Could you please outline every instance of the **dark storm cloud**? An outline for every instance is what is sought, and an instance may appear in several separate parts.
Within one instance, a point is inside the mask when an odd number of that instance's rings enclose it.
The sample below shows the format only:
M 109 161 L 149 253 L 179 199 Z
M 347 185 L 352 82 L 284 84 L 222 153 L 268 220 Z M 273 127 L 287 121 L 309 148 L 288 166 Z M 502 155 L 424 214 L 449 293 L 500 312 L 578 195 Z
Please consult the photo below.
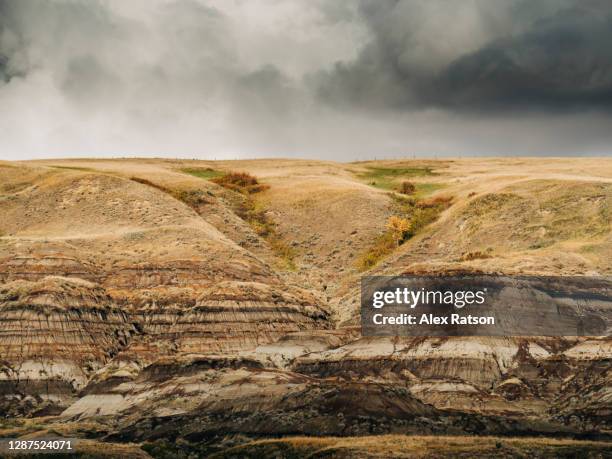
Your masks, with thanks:
M 0 0 L 0 136 L 4 140 L 0 157 L 88 155 L 140 155 L 238 157 L 270 155 L 311 156 L 346 159 L 403 154 L 580 154 L 609 152 L 612 99 L 612 3 L 594 0 L 477 0 L 462 2 L 443 0 L 249 0 Z
M 467 112 L 485 110 L 501 113 L 521 109 L 548 111 L 594 109 L 611 110 L 612 104 L 612 3 L 606 2 L 537 2 L 476 2 L 470 17 L 452 17 L 458 8 L 454 2 L 433 2 L 442 8 L 422 8 L 423 2 L 394 0 L 390 1 L 366 1 L 361 4 L 361 13 L 372 32 L 372 39 L 353 62 L 338 62 L 333 70 L 321 72 L 317 81 L 319 92 L 324 100 L 347 103 L 364 108 L 388 108 L 406 110 L 434 107 Z M 467 42 L 460 35 L 457 42 L 439 46 L 436 41 L 446 41 L 445 33 L 452 35 L 452 21 L 473 21 L 480 43 Z M 432 15 L 445 16 L 449 23 L 427 26 Z M 504 22 L 500 30 L 486 26 L 500 21 Z
M 13 23 L 15 6 L 4 0 L 0 0 L 0 84 L 9 82 L 14 76 L 23 76 L 25 72 L 24 63 L 19 64 L 19 52 L 23 47 L 23 37 L 20 36 L 18 27 Z
M 541 108 L 545 110 L 579 109 L 594 108 L 608 110 L 612 109 L 612 53 L 610 47 L 612 40 L 612 5 L 601 10 L 589 8 L 585 6 L 569 8 L 551 17 L 536 22 L 531 30 L 516 37 L 498 40 L 469 55 L 452 62 L 436 83 L 442 98 L 431 95 L 433 100 L 440 104 L 447 104 L 457 107 L 481 107 L 499 110 L 518 108 Z
M 8 58 L 4 55 L 0 55 L 0 80 L 5 83 L 9 81 L 10 81 L 11 75 L 8 70 L 7 66 L 8 62 Z

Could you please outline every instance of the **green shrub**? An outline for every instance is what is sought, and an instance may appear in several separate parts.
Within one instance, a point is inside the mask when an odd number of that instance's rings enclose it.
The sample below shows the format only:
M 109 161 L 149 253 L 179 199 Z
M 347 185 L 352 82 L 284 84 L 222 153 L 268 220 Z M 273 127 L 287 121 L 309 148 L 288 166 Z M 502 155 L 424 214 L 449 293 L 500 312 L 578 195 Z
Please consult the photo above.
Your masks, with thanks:
M 429 167 L 366 167 L 365 171 L 356 174 L 358 178 L 362 179 L 371 185 L 380 188 L 388 190 L 393 190 L 397 188 L 399 180 L 407 178 L 438 175 Z
M 385 232 L 376 238 L 370 248 L 361 256 L 357 260 L 357 267 L 361 272 L 373 267 L 383 258 L 389 255 L 398 247 L 416 235 L 425 227 L 436 220 L 441 212 L 448 208 L 452 202 L 452 197 L 442 196 L 424 200 L 418 200 L 414 197 L 389 193 L 394 200 L 395 214 L 390 217 L 387 223 Z

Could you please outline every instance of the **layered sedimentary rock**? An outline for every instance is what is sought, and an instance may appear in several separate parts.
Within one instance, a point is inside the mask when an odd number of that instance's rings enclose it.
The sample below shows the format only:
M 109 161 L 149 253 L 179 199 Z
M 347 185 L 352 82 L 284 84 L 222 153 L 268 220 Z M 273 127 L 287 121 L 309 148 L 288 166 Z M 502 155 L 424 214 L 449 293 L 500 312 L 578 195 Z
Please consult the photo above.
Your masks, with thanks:
M 341 383 L 337 381 L 316 378 L 289 371 L 263 367 L 256 361 L 248 359 L 213 357 L 194 357 L 159 361 L 149 366 L 133 381 L 100 391 L 94 386 L 90 387 L 88 393 L 61 415 L 64 420 L 86 419 L 101 415 L 111 415 L 117 422 L 117 432 L 111 436 L 117 439 L 142 440 L 161 436 L 181 436 L 190 440 L 219 438 L 237 434 L 259 436 L 298 433 L 316 435 L 362 434 L 368 432 L 384 432 L 390 425 L 403 426 L 404 431 L 442 431 L 445 423 L 436 421 L 440 414 L 438 410 L 419 401 L 402 388 L 362 382 Z
M 56 251 L 49 253 L 24 254 L 5 258 L 0 260 L 0 281 L 7 282 L 18 279 L 35 281 L 48 276 L 72 277 L 92 281 L 96 281 L 100 277 L 96 273 L 95 267 L 90 264 L 64 253 Z
M 251 282 L 224 281 L 199 291 L 198 299 L 185 298 L 184 292 L 179 291 L 179 296 L 172 297 L 166 293 L 164 299 L 140 303 L 132 309 L 132 317 L 142 334 L 131 341 L 129 346 L 92 377 L 83 394 L 95 394 L 95 399 L 104 401 L 105 410 L 113 410 L 117 400 L 116 395 L 124 390 L 123 384 L 129 381 L 145 381 L 150 374 L 174 375 L 169 369 L 176 364 L 178 369 L 193 365 L 179 362 L 207 362 L 215 369 L 227 367 L 236 368 L 242 365 L 263 367 L 262 358 L 257 350 L 258 346 L 270 345 L 288 334 L 302 332 L 306 334 L 310 330 L 330 328 L 328 313 L 318 305 L 316 298 L 299 289 Z M 176 391 L 189 390 L 190 383 L 178 377 L 174 384 Z M 148 395 L 142 393 L 138 400 L 144 402 Z M 119 407 L 125 403 L 122 398 Z
M 53 171 L 38 177 L 36 184 L 0 201 L 0 209 L 9 220 L 5 226 L 11 237 L 0 242 L 0 280 L 3 293 L 0 305 L 0 320 L 7 324 L 0 333 L 0 359 L 2 363 L 2 393 L 6 401 L 23 400 L 22 407 L 9 402 L 0 407 L 2 414 L 14 409 L 26 413 L 40 413 L 51 402 L 55 411 L 65 408 L 86 384 L 111 385 L 132 379 L 155 361 L 193 354 L 210 355 L 254 351 L 257 346 L 271 343 L 288 333 L 330 328 L 329 315 L 322 307 L 320 298 L 305 290 L 289 286 L 261 259 L 232 242 L 186 205 L 162 190 L 121 177 L 100 174 Z
M 447 320 L 446 324 L 419 324 L 415 326 L 398 325 L 381 327 L 380 310 L 370 307 L 362 308 L 360 312 L 365 336 L 460 336 L 468 334 L 474 336 L 605 336 L 612 327 L 612 279 L 600 276 L 593 277 L 585 276 L 564 277 L 548 276 L 511 276 L 472 272 L 443 271 L 415 275 L 409 271 L 402 277 L 385 277 L 373 278 L 364 283 L 363 293 L 365 298 L 372 298 L 372 292 L 383 289 L 392 293 L 396 291 L 455 292 L 463 297 L 466 286 L 481 297 L 474 303 L 459 300 L 454 304 L 445 304 L 434 296 L 424 295 L 412 305 L 403 304 L 389 305 L 384 311 L 390 318 L 408 312 L 422 316 L 429 314 L 444 315 Z M 492 327 L 480 326 L 463 326 L 460 320 L 470 316 L 491 319 Z M 461 308 L 462 314 L 457 314 Z
M 554 418 L 561 420 L 565 424 L 579 424 L 594 430 L 608 430 L 612 428 L 612 340 L 587 339 L 568 349 L 563 353 L 559 363 L 564 367 L 571 369 L 570 375 L 561 382 L 551 412 Z
M 55 277 L 47 277 L 38 281 L 13 281 L 0 286 L 0 379 L 3 411 L 12 412 L 27 411 L 34 406 L 41 408 L 63 407 L 74 400 L 79 390 L 84 387 L 91 375 L 105 364 L 125 346 L 136 331 L 127 314 L 118 308 L 102 288 L 84 280 Z
M 416 399 L 450 413 L 458 411 L 517 420 L 538 419 L 540 429 L 547 422 L 559 429 L 586 431 L 606 428 L 610 411 L 610 340 L 606 338 L 539 338 L 447 337 L 443 338 L 364 338 L 338 348 L 302 356 L 294 360 L 292 369 L 303 374 L 338 378 L 345 381 L 368 381 L 405 387 Z
M 46 169 L 46 173 L 29 173 L 33 184 L 0 189 L 0 209 L 6 221 L 0 222 L 0 291 L 1 415 L 58 413 L 55 427 L 90 425 L 92 435 L 120 441 L 163 438 L 197 443 L 231 437 L 238 439 L 295 434 L 320 435 L 356 435 L 388 433 L 527 434 L 538 433 L 608 435 L 610 413 L 610 341 L 602 338 L 361 338 L 359 327 L 335 328 L 331 317 L 357 324 L 359 296 L 354 262 L 383 229 L 392 202 L 388 195 L 353 180 L 345 165 L 314 179 L 310 164 L 297 175 L 284 170 L 263 199 L 279 234 L 297 253 L 297 272 L 276 272 L 268 241 L 261 238 L 223 202 L 213 185 L 177 171 L 181 163 L 143 164 L 106 163 L 105 172 Z M 430 226 L 383 261 L 371 273 L 400 274 L 420 264 L 437 273 L 464 264 L 493 271 L 580 274 L 609 272 L 609 233 L 605 233 L 609 186 L 575 184 L 570 189 L 555 183 L 526 183 L 526 193 L 506 188 L 509 178 L 495 177 L 495 190 L 471 197 L 473 183 L 449 183 L 443 192 L 459 195 L 442 226 Z M 194 187 L 206 196 L 197 206 L 187 205 L 170 192 L 174 187 Z M 561 209 L 586 215 L 575 226 L 567 225 Z M 559 299 L 570 307 L 584 306 L 570 295 Z M 538 229 L 529 227 L 522 214 L 538 223 Z M 326 302 L 346 305 L 329 311 Z M 130 180 L 136 170 L 146 181 Z
M 162 295 L 158 289 L 157 296 L 141 297 L 139 302 L 132 302 L 134 298 L 111 297 L 103 287 L 81 280 L 48 276 L 40 281 L 14 281 L 3 285 L 0 295 L 0 316 L 3 326 L 0 338 L 4 387 L 3 394 L 9 398 L 43 393 L 59 406 L 66 406 L 91 377 L 98 384 L 104 381 L 121 381 L 135 377 L 142 369 L 161 358 L 191 354 L 212 355 L 254 351 L 257 346 L 272 342 L 289 333 L 329 327 L 328 316 L 314 297 L 298 289 L 251 282 L 224 281 L 205 288 L 188 290 L 168 288 Z
M 91 382 L 83 392 L 83 397 L 61 414 L 64 421 L 94 419 L 101 414 L 115 419 L 115 432 L 107 438 L 114 440 L 142 441 L 161 437 L 212 442 L 234 435 L 256 438 L 272 435 L 360 435 L 390 432 L 428 434 L 484 434 L 550 432 L 558 434 L 590 434 L 605 431 L 606 375 L 601 372 L 592 374 L 570 363 L 565 369 L 555 362 L 583 343 L 574 341 L 510 339 L 465 338 L 402 340 L 374 338 L 337 346 L 337 342 L 321 352 L 305 352 L 285 368 L 255 354 L 241 356 L 199 355 L 158 359 L 128 381 Z M 571 386 L 589 388 L 576 407 L 576 397 L 571 414 L 559 396 Z M 283 348 L 282 341 L 268 347 Z

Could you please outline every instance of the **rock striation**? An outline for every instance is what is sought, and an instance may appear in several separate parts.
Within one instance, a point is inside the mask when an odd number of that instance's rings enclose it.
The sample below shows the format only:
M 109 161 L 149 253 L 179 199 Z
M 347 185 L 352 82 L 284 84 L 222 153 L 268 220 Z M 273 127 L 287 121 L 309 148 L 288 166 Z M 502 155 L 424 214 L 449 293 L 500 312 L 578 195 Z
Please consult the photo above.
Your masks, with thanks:
M 610 438 L 611 342 L 609 338 L 481 337 L 362 338 L 358 324 L 358 275 L 353 261 L 377 236 L 393 207 L 390 196 L 354 179 L 349 166 L 305 164 L 297 175 L 285 161 L 281 172 L 267 165 L 260 176 L 273 178 L 262 202 L 271 207 L 266 213 L 279 222 L 276 230 L 298 254 L 296 272 L 276 271 L 270 244 L 236 214 L 213 184 L 180 172 L 183 162 L 152 161 L 144 165 L 136 161 L 78 164 L 79 170 L 15 165 L 13 170 L 0 170 L 0 211 L 6 220 L 0 224 L 0 417 L 57 416 L 43 420 L 55 429 L 110 441 L 217 443 L 290 435 L 451 434 L 558 435 Z M 430 273 L 468 266 L 489 272 L 579 275 L 600 276 L 609 273 L 609 184 L 562 184 L 511 178 L 512 174 L 490 178 L 496 189 L 473 196 L 471 187 L 483 180 L 480 171 L 443 189 L 459 196 L 440 223 L 418 235 L 371 271 L 380 274 L 412 273 L 420 264 Z M 555 287 L 567 293 L 557 299 L 568 308 L 586 307 L 598 314 L 607 306 L 594 299 L 581 303 L 581 294 L 603 288 L 580 279 Z M 574 231 L 563 222 L 581 206 L 588 206 Z M 197 206 L 183 203 L 172 190 L 195 191 Z M 508 288 L 504 292 L 513 302 L 519 289 Z M 537 222 L 538 230 L 531 229 L 526 218 Z
M 137 332 L 127 313 L 117 307 L 103 288 L 84 280 L 50 276 L 37 281 L 12 281 L 0 286 L 0 381 L 1 409 L 7 413 L 17 413 L 30 410 L 52 412 L 62 408 L 76 399 L 79 390 L 84 387 L 93 373 L 101 368 L 121 350 Z

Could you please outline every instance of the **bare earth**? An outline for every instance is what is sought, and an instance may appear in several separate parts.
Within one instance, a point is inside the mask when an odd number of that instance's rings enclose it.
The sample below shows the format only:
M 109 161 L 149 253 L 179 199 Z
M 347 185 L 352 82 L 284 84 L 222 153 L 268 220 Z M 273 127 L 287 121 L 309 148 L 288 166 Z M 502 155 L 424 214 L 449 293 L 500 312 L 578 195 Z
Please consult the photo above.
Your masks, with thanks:
M 388 457 L 380 447 L 389 441 L 410 442 L 414 451 L 400 457 L 474 457 L 478 449 L 466 444 L 461 452 L 443 445 L 439 435 L 468 436 L 492 454 L 572 457 L 577 452 L 604 458 L 612 430 L 612 341 L 607 338 L 362 338 L 359 333 L 359 280 L 362 275 L 469 270 L 491 273 L 606 277 L 612 274 L 612 158 L 485 158 L 344 163 L 302 160 L 205 161 L 149 159 L 85 159 L 0 162 L 0 413 L 0 437 L 36 435 L 49 429 L 66 435 L 90 437 L 145 456 L 170 457 L 176 442 L 195 455 L 302 457 Z M 387 181 L 415 183 L 420 202 L 449 202 L 431 223 L 364 272 L 358 261 L 375 245 L 390 216 L 398 214 L 398 200 Z M 204 173 L 249 172 L 270 188 L 246 197 L 188 172 Z M 274 238 L 266 234 L 245 213 L 247 203 L 274 229 Z M 316 436 L 314 440 L 261 440 L 295 435 Z M 510 439 L 519 435 L 542 435 L 542 441 Z M 475 439 L 474 434 L 503 436 L 499 439 Z M 361 437 L 359 445 L 346 437 Z

